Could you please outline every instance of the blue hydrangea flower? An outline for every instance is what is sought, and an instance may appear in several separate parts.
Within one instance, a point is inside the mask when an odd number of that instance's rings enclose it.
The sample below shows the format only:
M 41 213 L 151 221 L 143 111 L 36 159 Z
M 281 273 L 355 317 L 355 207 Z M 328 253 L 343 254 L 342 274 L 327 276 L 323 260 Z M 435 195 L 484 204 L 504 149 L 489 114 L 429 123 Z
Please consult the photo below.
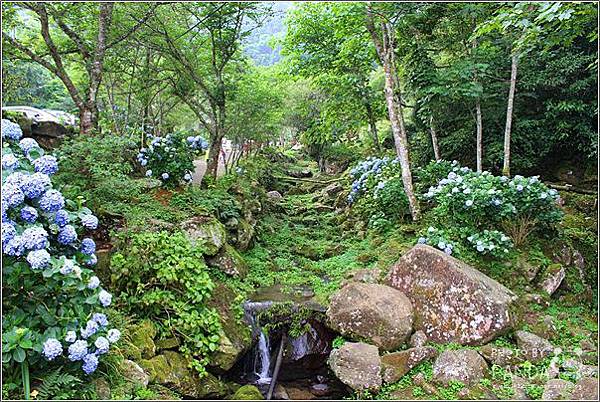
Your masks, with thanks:
M 44 342 L 43 346 L 42 355 L 49 361 L 53 360 L 57 357 L 62 354 L 63 350 L 62 344 L 57 339 L 53 338 L 49 338 Z
M 71 344 L 68 348 L 68 356 L 69 360 L 74 361 L 82 360 L 87 354 L 88 350 L 88 343 L 84 340 L 78 340 Z
M 444 251 L 447 255 L 451 255 L 452 253 L 452 248 L 446 247 L 444 250 Z
M 86 265 L 91 266 L 97 264 L 97 256 L 95 254 L 91 254 L 87 262 L 86 261 Z
M 108 339 L 110 343 L 116 343 L 120 338 L 121 334 L 119 330 L 117 329 L 112 329 L 108 331 L 107 336 Z
M 75 228 L 71 225 L 66 225 L 59 231 L 57 239 L 60 244 L 67 245 L 73 243 L 77 238 L 77 234 Z
M 83 358 L 83 362 L 82 369 L 85 373 L 89 375 L 95 371 L 98 365 L 98 359 L 96 355 L 94 354 L 88 354 Z
M 96 340 L 94 344 L 96 347 L 96 354 L 103 354 L 108 352 L 110 345 L 108 339 L 102 336 L 101 336 L 96 339 Z
M 485 249 L 483 245 L 477 245 L 476 249 L 477 249 L 478 252 L 483 252 Z
M 92 321 L 93 320 L 101 326 L 105 327 L 106 326 L 108 325 L 108 320 L 106 315 L 102 313 L 94 313 L 92 317 Z
M 68 330 L 65 336 L 65 341 L 69 343 L 71 343 L 75 342 L 77 338 L 76 333 L 75 331 L 70 330 L 69 332 Z
M 88 289 L 95 289 L 100 285 L 100 281 L 98 277 L 96 276 L 92 276 L 89 280 L 87 285 Z
M 19 146 L 25 154 L 27 154 L 34 148 L 40 147 L 39 146 L 39 145 L 35 139 L 31 138 L 24 138 L 20 140 L 19 145 Z
M 19 161 L 12 153 L 9 153 L 2 155 L 2 168 L 6 170 L 13 170 L 19 167 Z
M 516 186 L 517 191 L 521 192 L 524 188 L 523 186 L 519 184 L 519 185 Z
M 34 199 L 38 197 L 44 193 L 47 189 L 51 187 L 51 181 L 49 176 L 43 173 L 37 172 L 36 173 L 23 177 L 21 188 L 27 198 Z
M 442 250 L 446 248 L 446 243 L 442 241 L 439 241 L 437 247 L 438 245 L 438 248 Z
M 192 176 L 188 173 L 187 172 L 184 176 L 184 180 L 186 181 L 190 181 L 192 180 Z
M 3 206 L 6 209 L 18 206 L 19 205 L 24 202 L 25 196 L 23 192 L 17 185 L 9 183 L 7 181 L 3 184 L 2 189 L 1 198 Z
M 167 180 L 169 178 L 169 174 L 167 173 L 163 173 L 161 176 L 163 180 Z
M 465 206 L 468 207 L 469 207 L 473 205 L 473 200 L 466 200 L 465 202 Z
M 25 206 L 27 207 L 22 208 L 20 212 L 20 215 L 23 220 L 28 223 L 34 223 L 38 217 L 38 213 L 36 209 L 30 206 Z
M 57 159 L 53 156 L 49 155 L 45 155 L 38 158 L 33 161 L 33 164 L 36 172 L 42 173 L 48 175 L 52 175 L 58 171 L 58 163 Z
M 19 140 L 22 136 L 22 130 L 18 124 L 6 119 L 1 119 L 1 128 L 2 138 L 10 139 L 15 140 Z
M 140 165 L 143 167 L 147 165 L 148 161 L 146 159 L 143 159 L 140 161 Z
M 51 256 L 47 251 L 42 249 L 43 250 L 34 250 L 29 252 L 26 258 L 30 265 L 32 269 L 36 270 L 45 268 L 49 264 L 51 260 Z
M 69 259 L 65 259 L 63 265 L 60 269 L 60 273 L 64 275 L 67 275 L 74 271 L 75 266 L 75 262 L 73 260 Z
M 61 227 L 67 225 L 70 221 L 68 212 L 65 210 L 60 209 L 62 210 L 57 211 L 54 218 L 54 222 L 59 226 Z
M 418 243 L 420 244 L 424 244 L 428 241 L 427 240 L 425 237 L 421 237 L 418 239 Z
M 7 222 L 2 224 L 1 232 L 2 234 L 2 243 L 3 245 L 13 238 L 17 235 L 16 229 L 12 223 Z
M 93 335 L 97 332 L 99 328 L 98 323 L 92 320 L 88 320 L 86 324 L 86 327 L 80 329 L 82 339 L 86 339 Z
M 96 250 L 96 245 L 94 241 L 90 238 L 84 238 L 81 243 L 80 250 L 83 254 L 90 255 L 94 254 Z
M 99 294 L 99 300 L 102 305 L 102 306 L 106 307 L 110 306 L 110 305 L 112 301 L 112 295 L 103 289 L 102 289 Z
M 150 170 L 147 170 L 145 175 L 147 176 L 145 177 L 151 177 L 153 173 L 152 170 L 148 169 Z
M 85 228 L 94 230 L 97 229 L 98 225 L 98 219 L 96 216 L 89 214 L 81 218 L 81 222 L 82 224 Z
M 20 256 L 24 253 L 25 249 L 25 244 L 22 237 L 17 235 L 12 238 L 4 244 L 3 242 L 3 253 L 10 256 Z
M 22 234 L 23 241 L 26 248 L 32 250 L 37 250 L 46 248 L 49 244 L 48 239 L 47 241 L 48 234 L 43 227 L 35 226 L 37 227 L 31 227 L 26 229 Z
M 65 203 L 64 197 L 62 195 L 58 190 L 50 189 L 45 192 L 39 201 L 39 205 L 42 210 L 46 212 L 56 212 L 64 207 Z
M 2 186 L 7 185 L 15 185 L 20 188 L 24 185 L 23 184 L 27 177 L 28 176 L 21 172 L 14 172 L 9 175 L 6 178 Z

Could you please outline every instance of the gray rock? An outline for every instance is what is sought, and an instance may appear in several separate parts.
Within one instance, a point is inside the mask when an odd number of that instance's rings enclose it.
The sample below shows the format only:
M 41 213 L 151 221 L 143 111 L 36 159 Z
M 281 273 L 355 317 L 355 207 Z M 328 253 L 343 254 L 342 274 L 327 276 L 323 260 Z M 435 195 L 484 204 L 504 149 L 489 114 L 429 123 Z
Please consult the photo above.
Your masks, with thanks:
M 467 385 L 474 385 L 487 375 L 489 371 L 487 364 L 481 355 L 474 350 L 468 349 L 460 350 L 446 350 L 435 360 L 433 367 L 433 380 L 441 384 L 446 385 L 452 380 L 461 382 Z
M 543 275 L 539 284 L 539 287 L 549 295 L 552 295 L 558 288 L 561 284 L 564 278 L 566 273 L 564 267 L 559 264 L 552 264 L 548 266 Z
M 599 399 L 599 382 L 597 378 L 592 378 L 586 377 L 580 379 L 575 385 L 572 390 L 570 396 L 569 394 L 569 399 L 576 400 L 586 400 L 591 401 Z
M 121 362 L 120 367 L 120 371 L 124 379 L 135 384 L 145 387 L 148 385 L 150 377 L 138 364 L 130 360 L 125 359 Z
M 432 347 L 417 347 L 397 352 L 386 354 L 381 357 L 382 371 L 383 381 L 387 383 L 393 383 L 397 381 L 412 369 L 422 362 L 434 358 L 437 354 L 437 350 Z
M 516 351 L 510 348 L 504 347 L 499 347 L 489 344 L 482 346 L 479 352 L 490 364 L 494 364 L 503 367 L 508 367 L 513 366 L 520 363 L 524 361 L 523 357 Z
M 331 297 L 330 305 L 326 313 L 328 321 L 332 328 L 344 335 L 357 339 L 366 339 L 371 343 L 385 350 L 395 350 L 405 342 L 412 332 L 413 312 L 409 299 L 400 291 L 383 285 L 353 282 L 348 284 Z
M 526 388 L 528 384 L 526 380 L 516 375 L 512 375 L 512 387 L 513 393 L 512 400 L 527 400 L 531 399 L 527 396 Z
M 280 199 L 284 197 L 277 191 L 274 190 L 272 191 L 267 192 L 267 197 L 271 199 Z
M 584 377 L 598 377 L 598 366 L 588 365 L 574 359 L 568 359 L 563 362 L 562 367 L 569 371 L 575 372 L 579 378 Z
M 573 388 L 573 384 L 568 381 L 560 379 L 550 379 L 544 386 L 542 397 L 541 400 L 557 400 L 568 399 L 570 390 Z
M 338 193 L 344 189 L 342 185 L 337 182 L 330 184 L 326 187 L 323 189 L 323 193 L 329 196 L 333 196 Z
M 93 380 L 97 397 L 102 400 L 107 400 L 111 398 L 111 390 L 108 382 L 103 378 L 97 378 Z
M 516 331 L 515 336 L 518 347 L 526 358 L 533 363 L 538 362 L 553 354 L 554 348 L 550 342 L 534 334 L 524 331 Z
M 419 330 L 414 332 L 410 339 L 409 345 L 414 348 L 416 347 L 420 347 L 424 346 L 427 342 L 427 336 L 423 331 Z
M 378 349 L 376 346 L 363 343 L 356 343 L 346 342 L 345 344 L 331 352 L 328 362 L 330 367 L 338 379 L 355 390 L 360 391 L 367 390 L 376 391 L 382 386 L 381 369 L 381 362 Z
M 415 246 L 404 255 L 399 260 L 391 269 L 386 279 L 386 283 L 407 295 L 411 301 L 415 312 L 415 329 L 424 331 L 430 341 L 442 343 L 454 342 L 461 344 L 481 345 L 508 331 L 512 325 L 508 309 L 516 297 L 509 289 L 459 260 L 429 246 L 420 244 Z
M 219 221 L 212 217 L 201 216 L 197 216 L 181 223 L 180 226 L 192 244 L 198 244 L 203 245 L 205 250 L 204 253 L 209 256 L 213 256 L 216 255 L 226 242 L 226 231 L 224 226 Z
M 215 255 L 206 259 L 207 264 L 212 267 L 216 268 L 228 275 L 236 277 L 243 278 L 247 275 L 248 267 L 243 257 L 239 254 L 235 248 L 226 243 L 225 243 L 219 252 Z

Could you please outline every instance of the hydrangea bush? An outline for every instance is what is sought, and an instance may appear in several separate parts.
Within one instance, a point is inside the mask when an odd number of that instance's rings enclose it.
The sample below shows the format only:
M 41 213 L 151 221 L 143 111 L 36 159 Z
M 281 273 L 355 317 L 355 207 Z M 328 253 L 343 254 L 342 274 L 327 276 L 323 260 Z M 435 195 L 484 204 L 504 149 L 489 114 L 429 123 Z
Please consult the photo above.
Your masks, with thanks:
M 348 198 L 348 202 L 358 214 L 364 216 L 372 227 L 383 227 L 385 222 L 394 223 L 409 213 L 408 204 L 401 177 L 401 168 L 398 160 L 385 157 L 380 159 L 372 157 L 358 163 L 350 172 L 353 181 Z
M 188 183 L 192 181 L 192 173 L 194 169 L 193 161 L 195 157 L 208 148 L 208 142 L 200 136 L 186 136 L 182 133 L 175 133 L 173 134 L 168 134 L 164 137 L 148 134 L 147 139 L 149 143 L 147 147 L 141 149 L 137 156 L 137 160 L 141 166 L 145 168 L 147 177 L 153 177 L 159 179 L 164 187 L 177 187 L 182 181 Z
M 417 243 L 422 244 L 427 244 L 431 246 L 439 249 L 449 255 L 458 254 L 458 250 L 454 241 L 450 240 L 452 236 L 444 230 L 435 228 L 430 226 L 424 235 L 418 238 Z
M 27 366 L 32 364 L 39 368 L 51 361 L 78 365 L 88 375 L 96 370 L 100 356 L 108 352 L 109 346 L 119 340 L 120 332 L 116 329 L 111 329 L 106 315 L 102 310 L 110 306 L 112 297 L 101 285 L 91 268 L 97 262 L 95 242 L 87 235 L 98 227 L 98 219 L 83 205 L 64 198 L 60 191 L 53 188 L 51 176 L 58 171 L 58 161 L 52 155 L 46 155 L 33 138 L 23 138 L 18 124 L 2 119 L 2 242 L 3 264 L 3 307 L 2 358 L 4 364 L 20 364 L 28 372 Z
M 559 196 L 556 190 L 550 189 L 535 176 L 531 177 L 516 176 L 512 178 L 501 176 L 495 176 L 486 171 L 479 173 L 455 163 L 433 162 L 440 165 L 436 168 L 429 167 L 428 170 L 442 172 L 450 168 L 449 172 L 435 186 L 431 186 L 423 197 L 433 205 L 433 214 L 436 220 L 452 227 L 463 241 L 479 253 L 499 257 L 505 256 L 513 246 L 521 244 L 530 232 L 536 230 L 541 233 L 552 231 L 563 216 L 557 202 Z

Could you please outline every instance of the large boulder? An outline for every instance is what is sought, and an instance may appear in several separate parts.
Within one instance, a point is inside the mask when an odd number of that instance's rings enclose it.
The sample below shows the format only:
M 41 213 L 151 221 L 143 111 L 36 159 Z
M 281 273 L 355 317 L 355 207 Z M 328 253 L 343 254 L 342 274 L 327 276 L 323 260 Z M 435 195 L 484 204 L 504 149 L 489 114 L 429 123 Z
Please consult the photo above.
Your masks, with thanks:
M 459 381 L 466 385 L 474 385 L 487 375 L 489 371 L 488 366 L 484 359 L 474 350 L 466 349 L 460 350 L 447 350 L 441 353 L 434 363 L 433 368 L 433 380 L 441 384 L 447 385 L 452 381 Z
M 145 370 L 149 373 L 151 382 L 168 386 L 183 396 L 194 399 L 222 398 L 229 393 L 228 387 L 213 375 L 209 373 L 205 373 L 201 378 L 193 369 L 190 369 L 190 360 L 177 352 L 171 351 L 164 351 L 163 354 L 156 356 L 151 359 L 143 360 L 140 363 Z
M 226 242 L 226 231 L 224 226 L 216 219 L 212 217 L 202 216 L 197 216 L 181 223 L 180 226 L 192 244 L 202 245 L 205 249 L 204 254 L 211 256 L 216 255 Z
M 579 380 L 575 385 L 571 392 L 569 399 L 576 400 L 584 400 L 593 401 L 599 399 L 599 382 L 597 378 L 584 377 Z
M 412 248 L 393 265 L 386 279 L 387 284 L 403 292 L 411 300 L 415 315 L 415 329 L 424 331 L 430 341 L 442 343 L 452 342 L 462 344 L 481 345 L 508 331 L 512 324 L 509 309 L 516 297 L 509 289 L 475 269 L 435 248 L 419 244 Z
M 551 379 L 545 384 L 543 389 L 542 400 L 560 400 L 569 399 L 571 389 L 573 388 L 573 384 L 571 382 L 561 379 Z
M 207 264 L 212 267 L 216 268 L 228 275 L 243 278 L 247 275 L 248 267 L 245 261 L 235 248 L 226 243 L 225 243 L 219 252 L 214 256 L 207 258 Z
M 209 299 L 207 304 L 209 308 L 214 308 L 219 314 L 221 325 L 221 331 L 220 335 L 219 346 L 210 358 L 210 367 L 212 371 L 219 373 L 223 373 L 229 370 L 250 347 L 252 343 L 251 332 L 250 328 L 238 318 L 236 307 L 239 307 L 239 300 L 236 299 L 237 295 L 235 291 L 228 286 L 221 282 L 217 282 L 215 289 L 213 291 L 213 296 Z
M 413 348 L 397 352 L 386 354 L 381 357 L 383 381 L 387 383 L 393 383 L 397 381 L 412 369 L 422 362 L 431 359 L 437 355 L 437 349 L 428 346 Z
M 552 355 L 554 348 L 552 344 L 545 339 L 531 333 L 524 331 L 516 331 L 515 336 L 519 349 L 526 358 L 533 363 L 538 362 L 551 355 Z
M 333 350 L 330 355 L 328 362 L 332 370 L 338 379 L 356 391 L 363 391 L 365 390 L 376 391 L 382 386 L 381 369 L 381 362 L 378 349 L 376 346 L 363 343 L 355 343 L 347 342 L 338 349 Z
M 332 328 L 347 336 L 357 339 L 366 339 L 371 343 L 385 350 L 397 349 L 406 341 L 412 332 L 413 316 L 413 311 L 410 300 L 401 292 L 385 285 L 352 282 L 345 286 L 331 297 L 330 305 L 326 314 Z

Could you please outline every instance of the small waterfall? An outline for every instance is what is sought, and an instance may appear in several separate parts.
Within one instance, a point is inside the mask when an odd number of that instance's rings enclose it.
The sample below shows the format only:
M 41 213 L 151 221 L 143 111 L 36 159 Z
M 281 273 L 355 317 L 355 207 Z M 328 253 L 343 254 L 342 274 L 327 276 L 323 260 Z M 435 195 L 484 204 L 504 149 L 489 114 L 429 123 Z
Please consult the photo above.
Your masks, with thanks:
M 269 340 L 267 336 L 260 330 L 259 340 L 257 344 L 260 368 L 255 367 L 255 372 L 259 377 L 257 381 L 258 384 L 268 384 L 271 382 L 271 378 L 269 375 L 270 370 L 271 358 Z
M 271 360 L 271 355 L 269 338 L 261 329 L 257 319 L 257 314 L 261 311 L 265 310 L 272 306 L 273 302 L 267 301 L 265 302 L 245 302 L 244 307 L 246 321 L 251 325 L 253 339 L 258 339 L 252 354 L 253 360 L 251 363 L 251 367 L 255 376 L 254 383 L 261 385 L 270 384 L 271 380 L 270 372 Z

